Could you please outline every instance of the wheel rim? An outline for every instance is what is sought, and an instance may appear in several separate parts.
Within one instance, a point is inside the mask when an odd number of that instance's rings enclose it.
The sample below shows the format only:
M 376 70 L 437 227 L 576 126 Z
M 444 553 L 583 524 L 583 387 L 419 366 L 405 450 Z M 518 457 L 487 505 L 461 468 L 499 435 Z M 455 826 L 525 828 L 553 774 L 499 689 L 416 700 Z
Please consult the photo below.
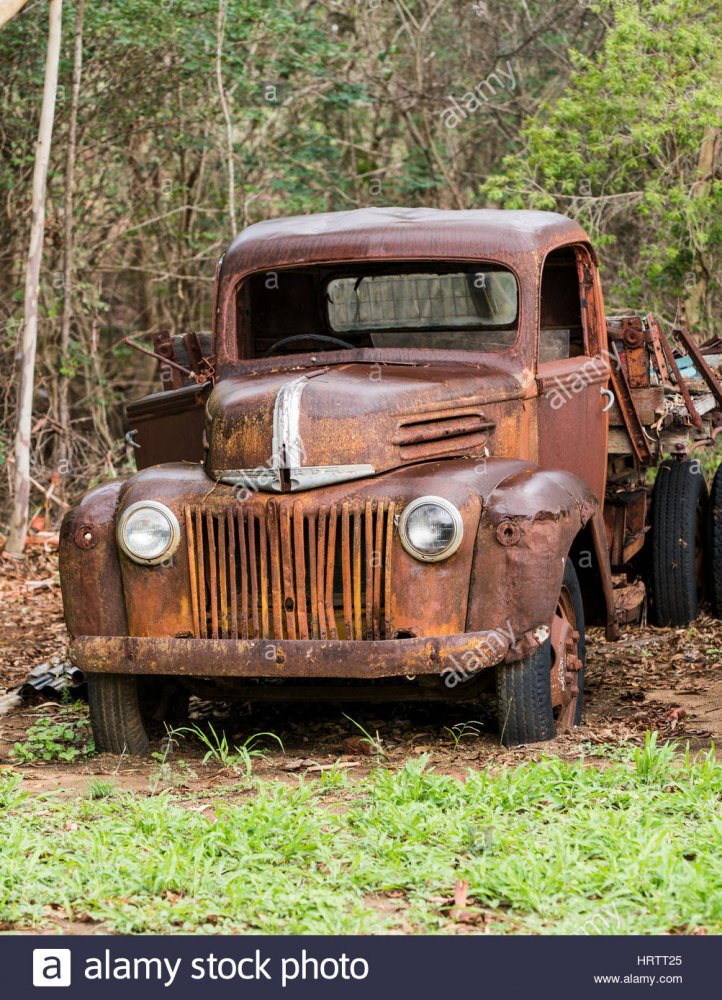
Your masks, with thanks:
M 580 672 L 583 665 L 579 655 L 579 644 L 580 634 L 578 630 L 572 597 L 568 588 L 563 585 L 551 627 L 551 649 L 552 653 L 551 674 L 551 684 L 552 702 L 557 732 L 570 729 L 574 726 L 580 691 Z

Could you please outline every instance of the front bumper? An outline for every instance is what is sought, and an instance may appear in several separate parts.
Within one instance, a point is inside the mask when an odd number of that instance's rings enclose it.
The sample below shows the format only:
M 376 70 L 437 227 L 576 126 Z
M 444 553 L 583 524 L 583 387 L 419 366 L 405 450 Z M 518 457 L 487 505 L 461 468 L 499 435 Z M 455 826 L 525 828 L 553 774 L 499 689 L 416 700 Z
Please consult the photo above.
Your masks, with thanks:
M 103 636 L 79 636 L 71 643 L 70 660 L 85 673 L 108 673 L 253 678 L 350 678 L 371 679 L 399 676 L 459 674 L 470 674 L 510 658 L 511 638 L 500 629 L 458 635 L 373 641 L 319 640 L 252 640 Z M 528 635 L 521 646 L 535 645 Z

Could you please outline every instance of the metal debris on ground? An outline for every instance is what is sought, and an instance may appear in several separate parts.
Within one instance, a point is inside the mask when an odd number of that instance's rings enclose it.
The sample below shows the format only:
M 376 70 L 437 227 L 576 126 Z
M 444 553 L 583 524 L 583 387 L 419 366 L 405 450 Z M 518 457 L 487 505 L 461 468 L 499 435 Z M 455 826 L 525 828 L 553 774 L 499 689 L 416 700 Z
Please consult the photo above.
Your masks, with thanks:
M 46 697 L 54 700 L 62 696 L 64 691 L 69 690 L 77 697 L 81 696 L 85 683 L 85 678 L 83 672 L 74 667 L 68 660 L 56 662 L 48 662 L 42 663 L 33 668 L 22 683 L 9 694 L 17 694 L 22 701 L 34 694 L 39 693 Z

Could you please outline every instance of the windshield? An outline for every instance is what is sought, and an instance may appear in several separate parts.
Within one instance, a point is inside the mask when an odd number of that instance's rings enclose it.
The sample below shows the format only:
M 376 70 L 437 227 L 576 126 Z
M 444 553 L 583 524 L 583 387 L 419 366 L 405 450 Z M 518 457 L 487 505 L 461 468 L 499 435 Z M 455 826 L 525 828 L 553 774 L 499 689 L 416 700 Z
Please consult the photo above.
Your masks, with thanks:
M 515 277 L 509 271 L 479 270 L 474 272 L 392 274 L 375 276 L 338 278 L 329 282 L 327 290 L 329 325 L 334 332 L 368 332 L 373 345 L 382 347 L 399 346 L 478 348 L 483 341 L 486 350 L 507 346 L 512 342 L 517 320 L 517 292 Z M 494 330 L 498 336 L 489 335 Z
M 238 292 L 239 356 L 263 357 L 269 354 L 290 354 L 356 348 L 426 349 L 486 352 L 506 351 L 515 343 L 518 321 L 518 288 L 516 278 L 509 270 L 494 264 L 415 264 L 378 265 L 374 264 L 319 265 L 251 275 Z

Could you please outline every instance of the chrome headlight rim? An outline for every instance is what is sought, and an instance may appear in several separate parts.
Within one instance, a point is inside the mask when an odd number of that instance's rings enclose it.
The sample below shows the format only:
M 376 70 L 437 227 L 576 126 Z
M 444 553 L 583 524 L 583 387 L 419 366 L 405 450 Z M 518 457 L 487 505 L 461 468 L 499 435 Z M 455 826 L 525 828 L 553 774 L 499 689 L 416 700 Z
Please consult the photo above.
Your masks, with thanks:
M 177 517 L 169 507 L 157 501 L 149 500 L 143 500 L 131 504 L 121 515 L 116 532 L 116 539 L 119 547 L 124 554 L 135 563 L 142 565 L 157 565 L 169 559 L 174 553 L 179 545 L 181 532 Z M 150 509 L 157 511 L 167 520 L 170 531 L 170 538 L 168 544 L 162 553 L 151 558 L 147 558 L 137 555 L 128 545 L 125 538 L 125 532 L 129 520 L 137 511 Z
M 452 556 L 459 548 L 463 539 L 464 525 L 461 513 L 453 503 L 445 498 L 433 495 L 426 495 L 412 500 L 402 511 L 399 522 L 399 537 L 402 545 L 406 552 L 414 558 L 423 562 L 437 562 L 445 560 Z M 437 553 L 426 553 L 416 548 L 408 538 L 407 529 L 407 523 L 410 516 L 420 507 L 425 505 L 435 505 L 441 507 L 451 516 L 454 527 L 454 533 L 451 541 L 445 549 Z

